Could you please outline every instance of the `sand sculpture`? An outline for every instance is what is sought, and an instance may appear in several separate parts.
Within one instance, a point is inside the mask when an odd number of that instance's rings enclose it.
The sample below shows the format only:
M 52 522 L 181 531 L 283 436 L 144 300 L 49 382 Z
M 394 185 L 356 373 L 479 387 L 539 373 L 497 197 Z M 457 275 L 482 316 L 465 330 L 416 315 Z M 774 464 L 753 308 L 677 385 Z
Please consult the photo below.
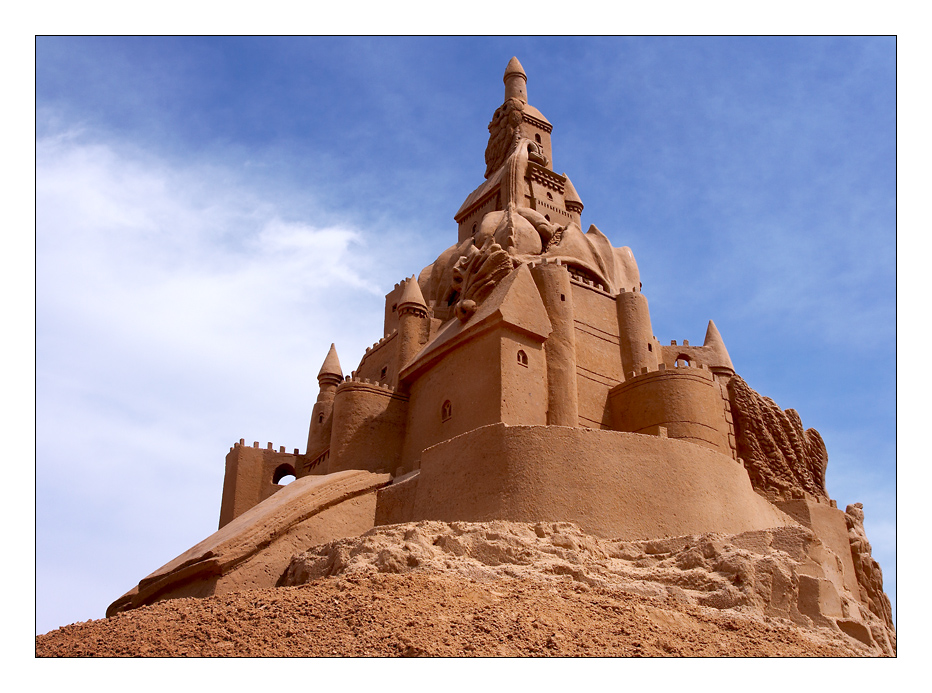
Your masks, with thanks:
M 218 532 L 150 575 L 112 605 L 107 615 L 162 599 L 281 585 L 292 558 L 312 546 L 359 536 L 378 526 L 415 522 L 570 522 L 593 536 L 643 543 L 662 538 L 806 530 L 810 539 L 793 582 L 793 604 L 778 613 L 839 629 L 866 643 L 894 652 L 895 634 L 879 567 L 870 555 L 860 503 L 841 512 L 825 490 L 826 448 L 817 430 L 803 428 L 799 415 L 754 392 L 737 374 L 722 337 L 711 319 L 702 345 L 660 343 L 654 332 L 635 257 L 629 247 L 616 248 L 594 224 L 582 231 L 583 203 L 567 175 L 552 170 L 552 124 L 527 101 L 527 74 L 513 57 L 504 74 L 505 99 L 490 121 L 484 182 L 468 195 L 455 216 L 457 239 L 433 264 L 395 285 L 386 296 L 383 335 L 345 376 L 334 345 L 324 359 L 304 452 L 235 443 L 227 456 Z M 287 474 L 297 479 L 284 487 L 277 483 Z

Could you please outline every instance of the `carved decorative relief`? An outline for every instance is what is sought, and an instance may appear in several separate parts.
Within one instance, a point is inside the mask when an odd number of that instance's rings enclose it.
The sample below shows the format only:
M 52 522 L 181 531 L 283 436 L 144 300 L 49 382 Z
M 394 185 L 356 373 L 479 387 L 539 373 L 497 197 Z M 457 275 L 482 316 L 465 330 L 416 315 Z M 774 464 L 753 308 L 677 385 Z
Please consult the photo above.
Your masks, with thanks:
M 734 376 L 727 382 L 734 420 L 738 456 L 743 459 L 755 491 L 772 500 L 787 500 L 804 497 L 808 494 L 817 498 L 828 499 L 825 487 L 825 471 L 827 464 L 827 452 L 821 436 L 815 429 L 804 430 L 799 416 L 794 409 L 783 410 L 772 400 L 757 393 L 739 376 Z
M 499 281 L 508 275 L 517 265 L 512 256 L 490 237 L 481 248 L 470 246 L 465 255 L 460 256 L 453 268 L 452 279 L 452 288 L 457 298 L 454 310 L 457 318 L 464 322 L 469 319 L 481 303 L 491 292 Z
M 496 110 L 488 127 L 490 134 L 485 154 L 485 159 L 487 166 L 485 174 L 486 179 L 503 165 L 508 156 L 514 149 L 518 141 L 519 126 L 522 121 L 524 104 L 518 98 L 511 98 Z
M 861 590 L 861 600 L 868 605 L 871 611 L 885 622 L 893 630 L 891 602 L 883 590 L 883 579 L 880 565 L 872 556 L 872 548 L 867 539 L 863 524 L 864 518 L 863 506 L 860 502 L 846 507 L 845 516 L 852 556 L 857 580 Z

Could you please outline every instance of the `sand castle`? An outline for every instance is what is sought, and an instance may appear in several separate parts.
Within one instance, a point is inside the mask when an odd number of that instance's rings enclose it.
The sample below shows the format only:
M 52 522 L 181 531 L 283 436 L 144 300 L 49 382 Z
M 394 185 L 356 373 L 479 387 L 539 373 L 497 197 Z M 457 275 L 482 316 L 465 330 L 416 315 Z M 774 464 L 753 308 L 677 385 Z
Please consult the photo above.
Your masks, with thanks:
M 278 585 L 292 556 L 312 545 L 362 534 L 377 526 L 420 521 L 469 522 L 571 522 L 594 536 L 635 541 L 703 534 L 767 533 L 773 542 L 783 528 L 806 528 L 814 535 L 789 604 L 773 605 L 774 612 L 836 627 L 868 644 L 893 638 L 890 606 L 864 533 L 860 505 L 841 511 L 825 492 L 826 448 L 817 430 L 803 428 L 799 415 L 754 392 L 737 374 L 720 333 L 711 319 L 702 345 L 657 340 L 634 255 L 628 247 L 616 248 L 594 224 L 583 232 L 583 203 L 568 176 L 552 169 L 552 125 L 527 99 L 527 75 L 514 57 L 504 73 L 505 97 L 489 125 L 485 178 L 456 211 L 457 239 L 430 266 L 396 284 L 386 296 L 383 335 L 345 376 L 335 346 L 331 346 L 318 375 L 319 393 L 312 409 L 305 451 L 235 443 L 227 456 L 218 532 L 150 575 L 112 605 L 107 615 L 162 599 Z M 291 474 L 297 479 L 284 487 L 278 482 Z

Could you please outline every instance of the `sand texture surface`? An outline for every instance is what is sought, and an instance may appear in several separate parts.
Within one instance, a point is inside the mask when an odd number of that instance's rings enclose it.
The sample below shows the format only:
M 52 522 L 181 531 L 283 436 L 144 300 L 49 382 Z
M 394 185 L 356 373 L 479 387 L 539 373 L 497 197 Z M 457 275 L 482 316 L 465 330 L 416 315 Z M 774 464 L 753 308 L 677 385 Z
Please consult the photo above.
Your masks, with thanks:
M 793 535 L 786 529 L 775 539 L 759 533 L 729 537 L 705 535 L 650 542 L 623 542 L 592 538 L 568 523 L 457 523 L 423 522 L 377 528 L 358 538 L 330 542 L 295 556 L 277 587 L 208 597 L 167 600 L 108 618 L 70 625 L 36 638 L 37 656 L 260 657 L 530 656 L 585 657 L 687 656 L 694 657 L 858 657 L 896 654 L 857 640 L 831 625 L 821 625 L 799 613 L 773 610 L 775 575 L 782 575 L 791 590 L 794 583 Z M 805 530 L 795 539 L 806 542 Z

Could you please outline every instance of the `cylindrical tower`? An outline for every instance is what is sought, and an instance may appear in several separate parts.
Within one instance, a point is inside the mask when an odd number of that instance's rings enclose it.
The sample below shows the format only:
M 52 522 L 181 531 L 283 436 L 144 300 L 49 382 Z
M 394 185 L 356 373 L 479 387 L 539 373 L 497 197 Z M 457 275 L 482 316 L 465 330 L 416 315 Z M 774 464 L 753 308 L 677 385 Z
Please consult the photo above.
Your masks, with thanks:
M 397 308 L 399 322 L 398 333 L 399 344 L 398 359 L 399 371 L 406 366 L 429 340 L 430 332 L 430 314 L 416 278 L 413 276 L 406 280 L 406 284 Z
M 334 424 L 329 458 L 323 466 L 326 474 L 355 468 L 379 473 L 395 471 L 400 464 L 407 409 L 407 398 L 396 394 L 386 386 L 364 381 L 345 381 L 337 390 L 333 404 L 333 420 Z
M 306 451 L 307 463 L 311 464 L 316 458 L 330 447 L 332 427 L 332 413 L 334 396 L 337 387 L 344 379 L 335 346 L 332 344 L 318 375 L 318 379 L 320 390 L 312 412 Z
M 553 330 L 544 345 L 547 368 L 548 390 L 548 408 L 547 425 L 579 426 L 574 313 L 569 275 L 566 266 L 556 263 L 549 263 L 545 260 L 532 268 L 531 273 L 548 314 Z
M 727 419 L 726 407 L 727 395 L 709 370 L 694 368 L 677 368 L 645 374 L 628 380 L 612 389 L 609 398 L 614 429 L 625 432 L 660 435 L 659 428 L 665 429 L 664 436 L 688 441 L 707 447 L 734 458 L 734 438 Z
M 528 103 L 527 94 L 527 76 L 521 64 L 516 57 L 512 57 L 508 64 L 503 78 L 505 85 L 505 101 L 511 98 L 516 98 L 524 103 Z
M 641 374 L 644 368 L 649 372 L 658 370 L 658 354 L 654 351 L 652 330 L 647 299 L 641 292 L 627 292 L 623 291 L 616 296 L 616 304 L 619 328 L 619 338 L 623 371 L 625 379 Z

